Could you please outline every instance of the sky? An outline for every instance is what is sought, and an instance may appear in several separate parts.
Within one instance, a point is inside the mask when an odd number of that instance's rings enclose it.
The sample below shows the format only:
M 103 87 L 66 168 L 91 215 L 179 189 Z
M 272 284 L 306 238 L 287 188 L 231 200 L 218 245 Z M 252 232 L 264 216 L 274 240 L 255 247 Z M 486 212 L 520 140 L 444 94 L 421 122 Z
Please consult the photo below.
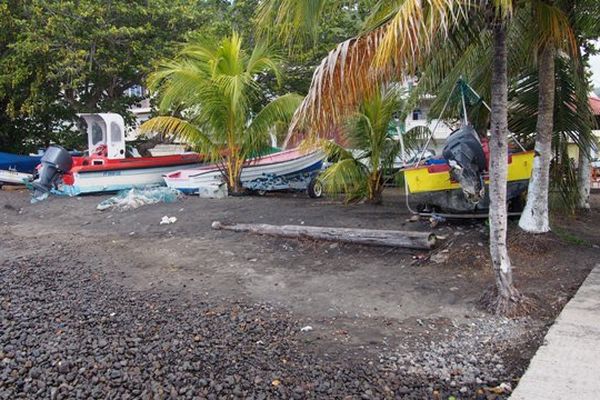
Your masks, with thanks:
M 595 88 L 600 88 L 600 54 L 589 58 L 591 59 L 590 60 L 590 67 L 593 75 L 592 76 L 592 86 Z M 600 47 L 600 41 L 596 41 L 596 47 Z
M 590 58 L 590 64 L 591 70 L 593 74 L 592 79 L 592 83 L 593 87 L 598 88 L 600 87 L 600 55 L 597 55 Z

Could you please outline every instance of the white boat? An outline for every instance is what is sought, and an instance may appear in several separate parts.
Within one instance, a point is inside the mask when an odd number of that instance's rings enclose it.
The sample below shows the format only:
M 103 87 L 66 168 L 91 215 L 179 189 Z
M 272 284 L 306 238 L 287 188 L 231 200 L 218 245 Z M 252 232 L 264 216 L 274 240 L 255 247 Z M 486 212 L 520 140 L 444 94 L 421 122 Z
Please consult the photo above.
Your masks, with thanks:
M 241 182 L 243 187 L 258 191 L 283 190 L 288 189 L 301 190 L 306 189 L 310 182 L 318 173 L 322 167 L 325 155 L 322 151 L 302 152 L 298 148 L 248 160 L 241 171 Z M 198 193 L 200 186 L 217 185 L 223 183 L 223 174 L 217 165 L 212 164 L 197 168 L 180 170 L 164 176 L 165 183 L 170 187 L 189 194 Z
M 32 178 L 32 174 L 25 173 L 12 170 L 0 170 L 0 187 L 3 183 L 14 184 L 22 184 L 31 180 Z
M 47 191 L 54 187 L 60 192 L 70 195 L 76 195 L 88 193 L 109 192 L 155 185 L 164 185 L 163 175 L 187 167 L 194 167 L 202 165 L 202 157 L 196 153 L 186 153 L 153 157 L 138 157 L 128 154 L 124 137 L 124 121 L 120 115 L 111 113 L 80 114 L 87 124 L 89 154 L 85 156 L 72 157 L 63 149 L 57 146 L 51 146 L 47 151 L 42 159 L 42 169 L 39 177 L 33 185 L 42 192 Z M 56 159 L 62 160 L 65 165 L 60 168 L 58 174 Z

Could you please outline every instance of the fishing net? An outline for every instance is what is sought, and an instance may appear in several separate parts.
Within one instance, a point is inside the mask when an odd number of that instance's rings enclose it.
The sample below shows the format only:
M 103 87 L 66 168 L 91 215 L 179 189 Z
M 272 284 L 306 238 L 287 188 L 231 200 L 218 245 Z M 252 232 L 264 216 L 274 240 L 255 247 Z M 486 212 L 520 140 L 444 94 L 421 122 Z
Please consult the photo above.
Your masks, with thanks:
M 149 188 L 137 189 L 135 188 L 121 191 L 116 195 L 101 202 L 96 208 L 99 210 L 113 209 L 123 211 L 134 209 L 146 205 L 160 203 L 158 202 L 171 203 L 177 201 L 183 196 L 181 192 L 175 189 L 166 187 L 153 187 Z

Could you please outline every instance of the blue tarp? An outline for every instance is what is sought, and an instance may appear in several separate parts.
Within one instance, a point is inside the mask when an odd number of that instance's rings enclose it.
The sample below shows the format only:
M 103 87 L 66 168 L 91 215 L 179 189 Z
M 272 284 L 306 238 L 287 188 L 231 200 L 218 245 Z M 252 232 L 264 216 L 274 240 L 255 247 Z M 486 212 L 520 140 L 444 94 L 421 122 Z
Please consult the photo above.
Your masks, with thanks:
M 0 152 L 0 170 L 11 170 L 26 173 L 32 173 L 40 162 L 42 156 L 31 156 L 12 154 L 13 153 Z

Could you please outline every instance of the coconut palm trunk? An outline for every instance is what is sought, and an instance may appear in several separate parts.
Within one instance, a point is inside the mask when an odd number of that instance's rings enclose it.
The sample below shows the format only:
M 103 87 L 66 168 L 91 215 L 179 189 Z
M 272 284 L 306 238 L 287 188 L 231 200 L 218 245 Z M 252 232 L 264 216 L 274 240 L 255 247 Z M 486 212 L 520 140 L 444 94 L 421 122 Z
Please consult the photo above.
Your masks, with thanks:
M 507 250 L 507 180 L 508 162 L 507 158 L 508 144 L 507 99 L 507 62 L 506 27 L 504 23 L 496 23 L 493 28 L 493 53 L 491 99 L 491 127 L 490 150 L 490 180 L 489 187 L 490 205 L 489 209 L 490 227 L 490 251 L 497 292 L 485 299 L 488 307 L 491 311 L 502 314 L 510 314 L 513 308 L 519 301 L 520 295 L 513 285 L 511 262 Z
M 368 202 L 375 204 L 381 204 L 383 199 L 382 197 L 383 187 L 382 182 L 383 178 L 381 170 L 376 170 L 369 175 L 368 192 Z
M 548 198 L 550 177 L 550 165 L 552 157 L 552 146 L 555 88 L 555 49 L 553 43 L 549 42 L 542 46 L 538 55 L 538 71 L 539 91 L 534 164 L 528 190 L 527 202 L 520 219 L 519 225 L 523 230 L 533 233 L 544 233 L 550 231 Z
M 583 210 L 590 210 L 590 203 L 589 201 L 591 189 L 591 161 L 589 156 L 590 155 L 580 149 L 579 153 L 578 172 L 579 208 Z
M 241 184 L 241 165 L 243 161 L 240 157 L 232 156 L 228 161 L 226 169 L 226 179 L 228 186 L 228 191 L 233 194 L 238 194 L 243 192 L 243 188 Z

